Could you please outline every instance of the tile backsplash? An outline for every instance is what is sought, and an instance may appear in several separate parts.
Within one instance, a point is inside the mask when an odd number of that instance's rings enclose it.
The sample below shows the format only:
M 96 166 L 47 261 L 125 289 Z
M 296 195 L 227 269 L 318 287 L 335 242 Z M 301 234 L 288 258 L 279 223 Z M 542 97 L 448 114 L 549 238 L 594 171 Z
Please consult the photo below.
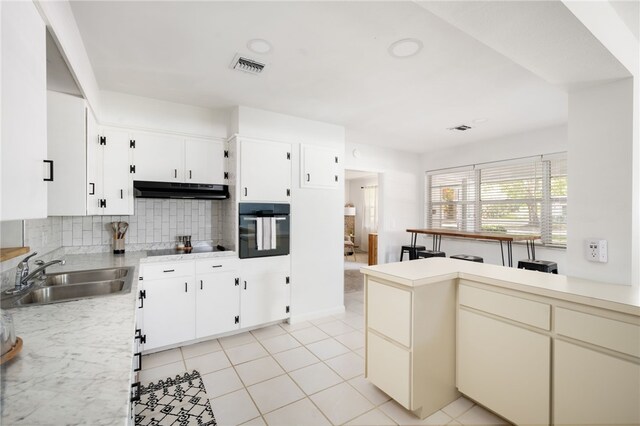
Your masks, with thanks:
M 135 199 L 135 214 L 130 216 L 98 216 L 76 217 L 62 217 L 62 245 L 66 247 L 111 245 L 112 239 L 111 222 L 122 221 L 129 223 L 129 228 L 126 237 L 126 244 L 174 243 L 177 235 L 192 235 L 192 242 L 204 241 L 218 243 L 222 237 L 222 206 L 223 202 L 204 200 L 163 199 L 159 200 L 149 199 Z

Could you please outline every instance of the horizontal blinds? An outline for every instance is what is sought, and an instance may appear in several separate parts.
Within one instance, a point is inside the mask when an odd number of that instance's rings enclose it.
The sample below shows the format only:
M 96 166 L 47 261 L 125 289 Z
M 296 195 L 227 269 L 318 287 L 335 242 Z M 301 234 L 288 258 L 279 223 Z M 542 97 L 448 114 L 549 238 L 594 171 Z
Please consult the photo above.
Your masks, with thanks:
M 513 234 L 536 234 L 540 232 L 541 228 L 543 174 L 541 161 L 530 161 L 525 163 L 495 166 L 481 170 L 480 197 L 481 221 L 481 230 L 492 232 L 505 232 Z
M 547 238 L 550 244 L 566 246 L 567 240 L 567 162 L 566 158 L 550 159 L 550 186 L 549 191 L 550 205 L 550 209 Z
M 430 184 L 430 190 L 427 196 L 430 206 L 430 213 L 427 218 L 428 227 L 463 230 L 473 230 L 475 226 L 476 207 L 475 203 L 476 193 L 476 175 L 474 169 L 454 172 L 431 175 L 427 177 Z
M 551 157 L 538 157 L 534 159 L 500 162 L 478 166 L 475 170 L 465 169 L 445 170 L 428 173 L 426 177 L 426 223 L 428 227 L 472 231 L 504 232 L 512 234 L 540 234 L 544 244 L 566 245 L 567 176 L 566 171 L 566 155 L 555 155 Z

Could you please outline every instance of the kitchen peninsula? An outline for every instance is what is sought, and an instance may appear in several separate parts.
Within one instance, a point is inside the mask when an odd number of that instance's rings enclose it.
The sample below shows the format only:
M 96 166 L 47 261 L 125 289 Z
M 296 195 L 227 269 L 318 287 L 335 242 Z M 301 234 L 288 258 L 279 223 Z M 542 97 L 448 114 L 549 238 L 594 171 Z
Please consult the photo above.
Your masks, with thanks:
M 460 392 L 516 424 L 639 424 L 640 419 L 640 294 L 635 287 L 601 283 L 569 277 L 443 258 L 434 258 L 407 262 L 364 267 L 360 270 L 365 274 L 366 338 L 366 377 L 417 416 L 424 418 L 456 399 Z

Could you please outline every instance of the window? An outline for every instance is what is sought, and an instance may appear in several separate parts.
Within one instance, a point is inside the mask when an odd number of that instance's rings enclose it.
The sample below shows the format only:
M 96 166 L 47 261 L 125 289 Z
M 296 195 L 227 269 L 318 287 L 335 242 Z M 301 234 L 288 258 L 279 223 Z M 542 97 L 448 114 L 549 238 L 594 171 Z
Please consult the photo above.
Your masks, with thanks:
M 566 246 L 566 219 L 567 195 L 566 154 L 524 159 L 429 172 L 426 177 L 426 223 L 429 228 L 455 229 L 465 231 L 503 232 L 513 234 L 541 234 L 542 243 L 547 245 Z

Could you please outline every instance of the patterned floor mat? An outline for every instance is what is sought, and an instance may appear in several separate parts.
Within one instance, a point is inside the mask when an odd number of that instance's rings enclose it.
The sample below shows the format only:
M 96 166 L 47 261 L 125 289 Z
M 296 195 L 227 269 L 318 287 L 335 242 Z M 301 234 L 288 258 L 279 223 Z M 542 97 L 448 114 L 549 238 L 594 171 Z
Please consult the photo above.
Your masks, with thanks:
M 135 424 L 143 426 L 167 426 L 171 425 L 190 426 L 213 426 L 217 424 L 213 413 L 199 372 L 194 370 L 192 373 L 188 373 L 156 382 L 152 382 L 140 388 L 140 400 L 136 402 L 135 413 Z

